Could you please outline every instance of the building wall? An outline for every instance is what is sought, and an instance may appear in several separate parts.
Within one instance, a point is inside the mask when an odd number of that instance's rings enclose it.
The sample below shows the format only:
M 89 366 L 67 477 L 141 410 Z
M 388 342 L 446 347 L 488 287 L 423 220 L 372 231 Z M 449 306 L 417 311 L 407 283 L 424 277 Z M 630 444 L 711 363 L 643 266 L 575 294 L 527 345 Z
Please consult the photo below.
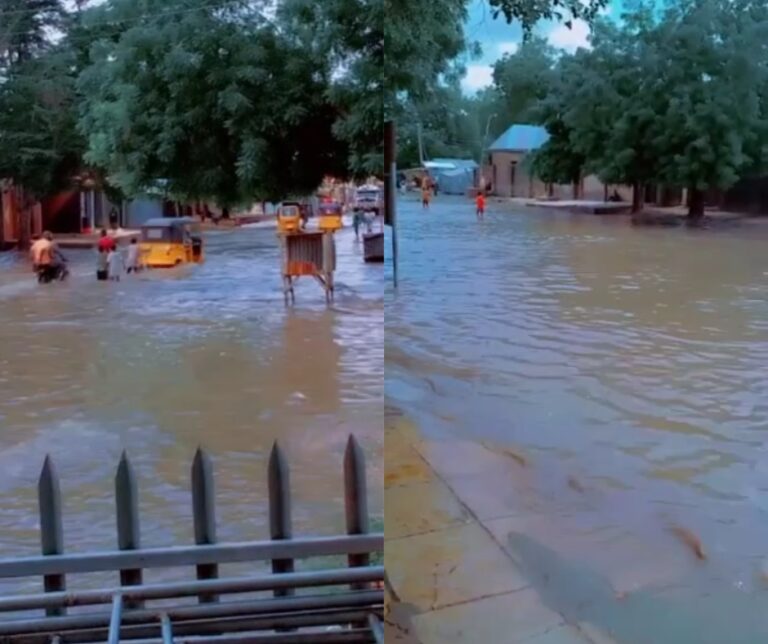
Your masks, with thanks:
M 491 152 L 490 157 L 491 164 L 483 169 L 483 173 L 486 180 L 491 182 L 493 194 L 502 197 L 533 198 L 547 198 L 550 194 L 549 186 L 535 177 L 530 177 L 525 164 L 525 153 L 519 152 Z M 589 175 L 582 180 L 581 193 L 581 199 L 591 201 L 603 201 L 605 197 L 605 186 L 596 175 Z M 561 200 L 573 199 L 573 185 L 556 184 L 551 187 L 551 197 Z M 624 201 L 631 201 L 632 194 L 630 186 L 609 186 L 609 197 L 615 189 Z M 514 182 L 512 178 L 512 164 L 515 165 Z
M 163 204 L 161 200 L 144 199 L 135 199 L 126 203 L 123 227 L 133 229 L 140 228 L 143 223 L 149 219 L 153 218 L 162 217 L 164 213 Z
M 503 197 L 528 197 L 530 189 L 528 174 L 523 167 L 524 152 L 491 152 L 491 188 L 494 194 Z M 514 166 L 514 176 L 512 171 Z
M 42 207 L 43 227 L 55 234 L 81 233 L 81 212 L 80 192 L 76 190 L 59 192 L 47 198 L 42 201 Z

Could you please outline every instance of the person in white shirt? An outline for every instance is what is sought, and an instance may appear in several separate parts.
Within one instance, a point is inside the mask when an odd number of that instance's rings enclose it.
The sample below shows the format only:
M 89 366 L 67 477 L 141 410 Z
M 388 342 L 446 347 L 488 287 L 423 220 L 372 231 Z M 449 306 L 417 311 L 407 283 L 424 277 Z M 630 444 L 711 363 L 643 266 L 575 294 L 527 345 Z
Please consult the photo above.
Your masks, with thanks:
M 128 274 L 137 272 L 141 269 L 139 257 L 139 246 L 135 237 L 132 238 L 127 250 L 126 267 Z
M 110 281 L 119 281 L 124 267 L 124 259 L 119 250 L 116 249 L 109 251 L 107 259 Z

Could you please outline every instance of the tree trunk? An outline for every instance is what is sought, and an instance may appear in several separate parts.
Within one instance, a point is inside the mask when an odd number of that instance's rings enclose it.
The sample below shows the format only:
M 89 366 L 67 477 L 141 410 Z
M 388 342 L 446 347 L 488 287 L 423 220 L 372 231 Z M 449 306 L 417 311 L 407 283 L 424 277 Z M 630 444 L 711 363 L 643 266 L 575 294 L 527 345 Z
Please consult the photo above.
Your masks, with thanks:
M 609 188 L 608 184 L 604 184 L 603 186 L 604 198 L 604 202 L 608 203 L 609 192 Z
M 578 200 L 579 196 L 578 184 L 577 180 L 572 183 L 572 196 L 574 200 Z
M 696 222 L 703 218 L 705 210 L 705 196 L 703 191 L 695 188 L 690 188 L 688 192 L 689 196 L 688 211 L 688 220 Z
M 644 204 L 643 193 L 644 187 L 640 181 L 634 181 L 633 183 L 633 187 L 632 208 L 631 210 L 632 214 L 642 212 Z
M 18 211 L 19 223 L 18 246 L 19 250 L 28 250 L 31 245 L 31 235 L 32 209 L 30 200 L 26 193 L 22 190 L 20 199 L 21 203 Z

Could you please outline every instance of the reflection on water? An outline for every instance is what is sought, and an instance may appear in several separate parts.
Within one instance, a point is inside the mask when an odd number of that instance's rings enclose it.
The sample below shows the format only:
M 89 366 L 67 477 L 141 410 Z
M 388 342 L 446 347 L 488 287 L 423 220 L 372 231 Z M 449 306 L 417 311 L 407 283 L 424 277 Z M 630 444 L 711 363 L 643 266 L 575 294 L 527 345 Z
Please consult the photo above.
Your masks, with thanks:
M 0 549 L 8 555 L 38 550 L 35 483 L 45 454 L 52 453 L 61 478 L 67 549 L 114 547 L 113 473 L 122 449 L 128 450 L 139 476 L 143 544 L 152 546 L 192 541 L 189 469 L 196 446 L 203 445 L 211 452 L 215 466 L 220 540 L 266 538 L 266 456 L 276 438 L 288 453 L 294 490 L 295 533 L 331 533 L 343 528 L 342 454 L 348 434 L 354 432 L 367 452 L 371 512 L 381 513 L 383 361 L 382 267 L 365 265 L 352 235 L 345 230 L 338 235 L 337 303 L 327 309 L 322 291 L 313 282 L 299 283 L 296 308 L 286 310 L 280 288 L 279 261 L 274 229 L 248 229 L 208 234 L 207 262 L 202 266 L 171 272 L 159 271 L 115 284 L 96 283 L 91 253 L 69 251 L 74 277 L 65 284 L 37 286 L 21 257 L 0 255 L 0 427 Z
M 569 541 L 591 552 L 594 562 L 614 571 L 628 562 L 600 560 L 601 541 L 611 530 L 640 536 L 647 543 L 687 555 L 665 528 L 673 520 L 692 527 L 709 547 L 711 557 L 698 588 L 736 587 L 744 593 L 761 589 L 755 570 L 768 550 L 768 451 L 764 442 L 768 423 L 768 260 L 765 255 L 768 227 L 752 223 L 728 230 L 706 231 L 632 228 L 624 217 L 576 216 L 495 206 L 484 223 L 475 222 L 470 201 L 442 197 L 426 215 L 407 200 L 400 205 L 401 286 L 387 294 L 386 387 L 388 399 L 420 423 L 425 434 L 437 439 L 465 438 L 518 447 L 530 455 L 536 471 L 536 494 L 553 502 L 540 510 L 550 518 L 541 535 L 580 529 L 579 537 L 561 539 L 558 545 L 567 551 Z M 580 496 L 565 484 L 570 476 L 587 492 L 578 502 L 560 502 Z M 689 573 L 669 568 L 665 582 Z

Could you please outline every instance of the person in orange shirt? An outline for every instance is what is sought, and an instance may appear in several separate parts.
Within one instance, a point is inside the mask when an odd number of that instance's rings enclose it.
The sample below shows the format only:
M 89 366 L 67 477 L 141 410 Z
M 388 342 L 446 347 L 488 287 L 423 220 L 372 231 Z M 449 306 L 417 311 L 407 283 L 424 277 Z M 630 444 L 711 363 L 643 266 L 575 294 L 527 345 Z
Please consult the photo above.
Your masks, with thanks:
M 478 220 L 482 220 L 484 218 L 485 206 L 485 197 L 483 193 L 479 192 L 476 198 L 476 215 Z
M 428 177 L 424 177 L 422 181 L 422 203 L 423 209 L 428 209 L 430 204 L 431 196 L 431 189 L 430 182 Z

